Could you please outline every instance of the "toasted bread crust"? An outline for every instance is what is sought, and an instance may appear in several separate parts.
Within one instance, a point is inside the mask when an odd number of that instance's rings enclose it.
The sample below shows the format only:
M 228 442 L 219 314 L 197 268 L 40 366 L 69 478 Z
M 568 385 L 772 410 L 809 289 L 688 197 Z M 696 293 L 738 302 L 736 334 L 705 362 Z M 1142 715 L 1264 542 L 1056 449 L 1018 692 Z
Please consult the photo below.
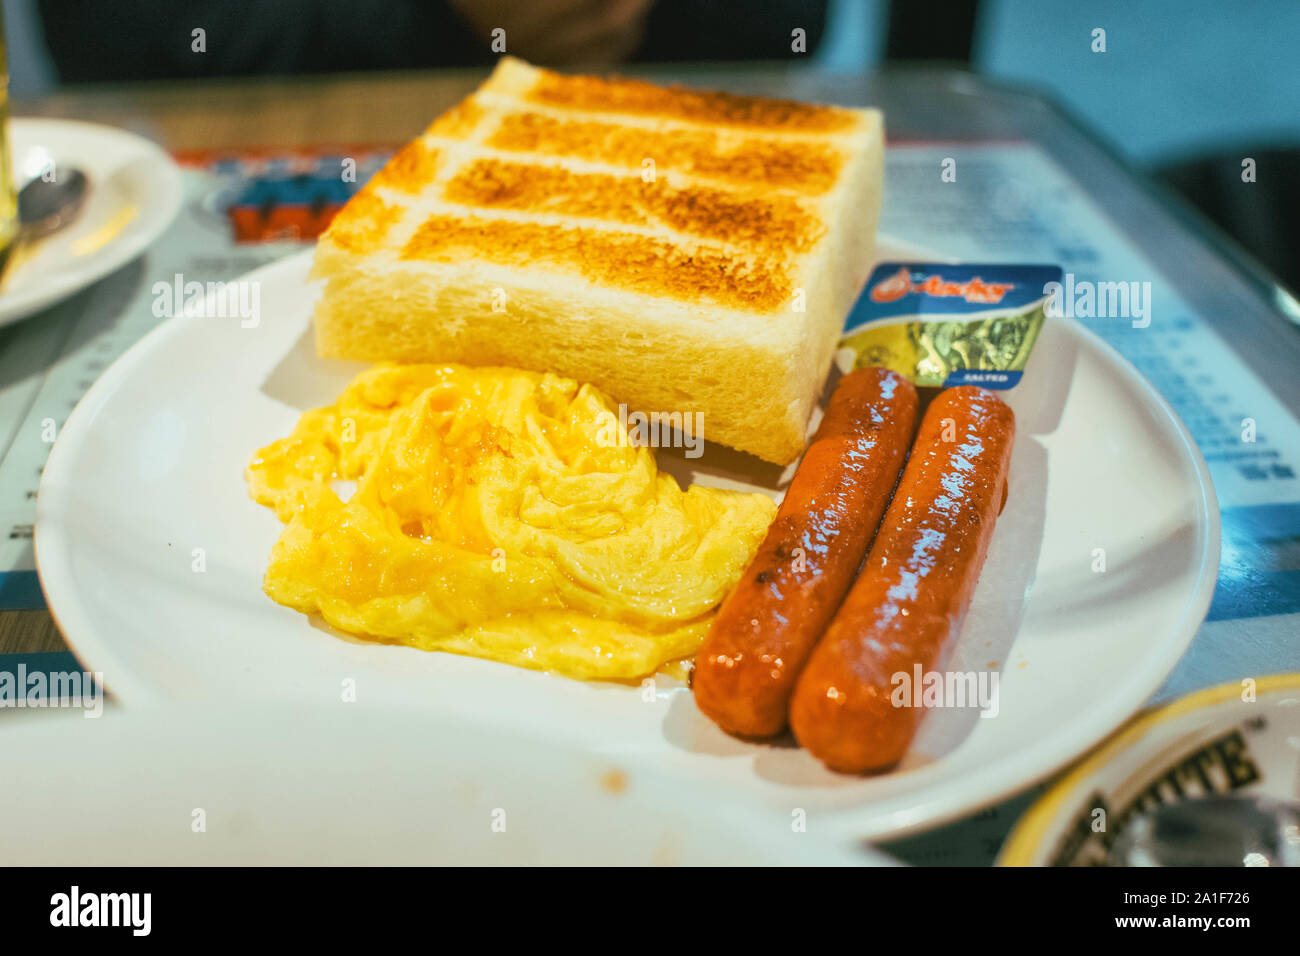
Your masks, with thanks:
M 401 252 L 401 259 L 449 262 L 470 258 L 499 265 L 526 267 L 561 267 L 604 287 L 688 301 L 707 301 L 723 306 L 765 312 L 774 311 L 791 296 L 791 282 L 784 270 L 759 264 L 749 265 L 721 251 L 700 247 L 688 251 L 659 239 L 592 228 L 541 224 L 472 216 L 432 216 L 427 218 Z
M 846 158 L 841 150 L 820 141 L 782 141 L 745 136 L 723 137 L 713 130 L 680 127 L 656 130 L 626 127 L 604 121 L 563 119 L 541 113 L 511 112 L 503 116 L 485 144 L 500 150 L 585 159 L 631 169 L 640 169 L 647 158 L 653 160 L 659 172 L 674 171 L 727 184 L 772 187 L 813 195 L 821 195 L 835 185 Z
M 391 227 L 403 217 L 405 209 L 386 202 L 369 186 L 354 196 L 334 218 L 323 239 L 343 250 L 358 255 L 364 255 L 377 251 L 382 245 Z
M 453 203 L 495 209 L 532 210 L 639 226 L 663 226 L 679 233 L 704 239 L 770 248 L 782 253 L 807 251 L 826 232 L 822 220 L 793 197 L 751 191 L 741 192 L 699 184 L 687 184 L 680 188 L 635 177 L 605 173 L 576 173 L 561 166 L 483 158 L 466 163 L 445 185 L 442 197 Z
M 696 90 L 680 86 L 661 87 L 639 80 L 590 76 L 569 76 L 543 71 L 526 98 L 537 103 L 581 110 L 655 116 L 707 124 L 753 129 L 780 128 L 793 131 L 826 133 L 842 131 L 853 127 L 857 121 L 853 111 L 792 101 Z
M 439 151 L 426 145 L 420 140 L 414 140 L 402 148 L 372 179 L 375 184 L 411 194 L 417 194 L 432 183 L 438 172 L 441 155 Z

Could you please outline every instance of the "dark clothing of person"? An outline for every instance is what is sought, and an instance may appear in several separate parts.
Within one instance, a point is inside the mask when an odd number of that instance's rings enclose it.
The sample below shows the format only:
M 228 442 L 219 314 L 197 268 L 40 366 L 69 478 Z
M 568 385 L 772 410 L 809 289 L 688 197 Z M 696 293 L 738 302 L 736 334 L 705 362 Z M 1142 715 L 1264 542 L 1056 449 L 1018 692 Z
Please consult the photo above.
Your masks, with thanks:
M 63 83 L 427 68 L 485 65 L 497 59 L 488 40 L 478 37 L 447 3 L 434 0 L 77 0 L 39 0 L 47 44 Z M 808 55 L 813 52 L 824 31 L 827 0 L 657 0 L 649 13 L 643 40 L 633 59 L 637 62 L 775 60 L 806 56 L 792 52 L 792 29 L 805 29 Z M 203 29 L 203 52 L 196 52 L 195 29 Z

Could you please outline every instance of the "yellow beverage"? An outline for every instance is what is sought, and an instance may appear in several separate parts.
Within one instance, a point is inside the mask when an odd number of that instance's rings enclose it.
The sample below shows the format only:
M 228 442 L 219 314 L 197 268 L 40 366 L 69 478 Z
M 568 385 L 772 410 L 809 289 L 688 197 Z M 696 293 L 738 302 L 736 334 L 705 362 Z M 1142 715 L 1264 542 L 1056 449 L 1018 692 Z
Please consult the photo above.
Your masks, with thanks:
M 7 53 L 4 38 L 3 15 L 0 11 L 0 269 L 6 264 L 19 228 L 16 195 L 13 182 L 8 132 L 9 123 Z

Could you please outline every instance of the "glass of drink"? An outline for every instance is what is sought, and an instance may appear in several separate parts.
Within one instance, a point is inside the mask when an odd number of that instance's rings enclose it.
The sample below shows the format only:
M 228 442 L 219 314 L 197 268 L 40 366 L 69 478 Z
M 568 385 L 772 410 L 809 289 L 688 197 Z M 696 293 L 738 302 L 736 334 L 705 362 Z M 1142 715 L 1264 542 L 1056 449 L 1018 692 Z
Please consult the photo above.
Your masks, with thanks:
M 4 33 L 3 11 L 0 9 L 0 273 L 8 260 L 16 240 L 19 225 L 17 211 L 16 193 L 12 176 L 9 137 L 8 85 L 7 54 Z

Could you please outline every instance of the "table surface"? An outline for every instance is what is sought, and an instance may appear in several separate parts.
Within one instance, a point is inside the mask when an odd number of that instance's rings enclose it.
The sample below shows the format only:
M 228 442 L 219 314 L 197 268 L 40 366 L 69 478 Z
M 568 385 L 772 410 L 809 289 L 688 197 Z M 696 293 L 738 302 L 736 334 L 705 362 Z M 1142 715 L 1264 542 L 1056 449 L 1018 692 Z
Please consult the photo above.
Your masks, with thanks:
M 648 76 L 747 92 L 884 108 L 891 140 L 1032 141 L 1058 162 L 1220 334 L 1293 415 L 1300 407 L 1300 332 L 1287 320 L 1285 294 L 1225 239 L 1139 179 L 1056 107 L 1025 91 L 990 85 L 966 74 L 929 69 L 837 78 L 784 66 L 649 71 Z M 434 73 L 332 76 L 319 78 L 108 86 L 64 92 L 38 100 L 13 102 L 13 114 L 86 120 L 136 131 L 173 151 L 230 148 L 400 144 L 424 129 L 430 118 L 471 91 L 483 78 L 483 70 Z M 67 650 L 47 611 L 0 611 L 0 654 Z M 966 840 L 973 848 L 961 861 L 990 860 L 997 837 L 1028 797 L 1023 796 L 1009 803 L 991 838 L 972 819 L 897 847 L 902 858 L 924 859 L 938 841 Z M 1195 664 L 1167 687 L 1167 696 L 1237 676 L 1232 636 L 1210 640 L 1198 634 Z M 1274 567 L 1278 557 L 1264 549 L 1245 559 Z M 1277 659 L 1300 670 L 1294 646 Z M 1267 660 L 1278 648 L 1276 635 L 1269 637 L 1262 653 Z
M 432 116 L 462 98 L 482 80 L 482 71 L 451 71 L 444 73 L 361 75 L 309 79 L 237 80 L 184 84 L 125 84 L 59 93 L 42 99 L 11 102 L 12 115 L 89 121 L 126 129 L 152 139 L 172 151 L 224 148 L 311 146 L 327 142 L 346 144 L 401 144 L 422 130 Z M 0 654 L 63 651 L 68 649 L 47 610 L 0 611 Z

